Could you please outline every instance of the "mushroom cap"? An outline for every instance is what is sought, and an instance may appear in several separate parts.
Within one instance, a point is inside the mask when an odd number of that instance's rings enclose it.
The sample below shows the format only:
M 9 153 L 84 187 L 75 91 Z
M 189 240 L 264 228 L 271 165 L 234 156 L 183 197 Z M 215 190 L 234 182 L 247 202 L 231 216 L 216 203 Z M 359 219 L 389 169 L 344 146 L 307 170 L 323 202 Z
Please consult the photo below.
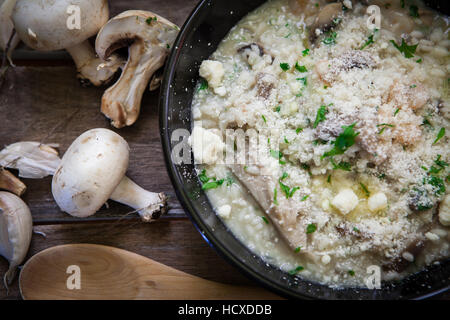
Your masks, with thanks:
M 12 17 L 16 31 L 23 42 L 28 46 L 36 50 L 43 51 L 50 51 L 63 49 L 77 45 L 95 35 L 108 20 L 109 16 L 109 9 L 107 0 L 18 0 L 13 12 Z M 67 12 L 70 5 L 78 6 L 80 9 L 80 29 L 76 29 L 70 30 L 67 25 L 71 13 Z
M 52 182 L 52 191 L 54 198 L 61 210 L 77 217 L 86 217 L 95 213 L 108 199 L 123 178 L 128 167 L 129 155 L 129 148 L 127 142 L 119 135 L 112 131 L 107 129 L 100 128 L 90 130 L 79 136 L 71 145 L 62 158 L 61 163 L 54 176 Z
M 101 59 L 105 60 L 117 49 L 129 45 L 132 41 L 140 38 L 150 42 L 153 45 L 159 45 L 165 48 L 167 44 L 172 44 L 177 35 L 179 30 L 177 26 L 168 20 L 150 11 L 134 10 L 129 10 L 123 12 L 109 20 L 107 24 L 102 27 L 97 36 L 95 45 L 97 53 Z
M 32 217 L 29 209 L 25 202 L 20 198 L 12 193 L 0 191 L 0 254 L 10 261 L 14 261 L 17 263 L 21 263 L 26 255 L 31 240 L 32 232 Z M 16 242 L 20 240 L 23 241 L 19 246 Z

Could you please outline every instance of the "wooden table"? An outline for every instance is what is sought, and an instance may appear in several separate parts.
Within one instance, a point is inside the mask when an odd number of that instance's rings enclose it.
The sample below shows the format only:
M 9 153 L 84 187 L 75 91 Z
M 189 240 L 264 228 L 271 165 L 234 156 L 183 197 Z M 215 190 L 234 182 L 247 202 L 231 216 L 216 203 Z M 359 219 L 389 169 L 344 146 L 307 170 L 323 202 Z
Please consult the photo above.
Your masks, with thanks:
M 135 125 L 116 131 L 128 141 L 131 150 L 128 176 L 146 189 L 157 192 L 164 192 L 170 197 L 168 214 L 156 222 L 149 224 L 142 223 L 136 214 L 128 215 L 129 208 L 110 201 L 109 208 L 104 207 L 95 215 L 86 219 L 74 218 L 60 211 L 52 198 L 51 189 L 51 177 L 40 180 L 23 179 L 28 188 L 23 198 L 31 208 L 36 231 L 44 232 L 46 237 L 34 234 L 28 256 L 31 256 L 46 248 L 61 244 L 78 243 L 104 244 L 132 251 L 188 273 L 207 279 L 233 284 L 255 284 L 226 262 L 205 242 L 189 220 L 177 200 L 165 168 L 159 136 L 157 106 L 158 92 L 145 92 L 140 118 Z M 19 141 L 40 141 L 48 143 L 59 143 L 61 155 L 76 137 L 88 129 L 100 127 L 112 129 L 108 121 L 100 112 L 100 100 L 105 88 L 81 87 L 77 80 L 73 63 L 60 53 L 52 54 L 31 53 L 22 48 L 16 55 L 17 67 L 8 71 L 5 84 L 0 90 L 0 147 Z M 130 9 L 150 10 L 181 26 L 196 4 L 198 0 L 110 0 L 111 15 Z M 10 294 L 6 297 L 6 291 L 0 286 L 0 299 L 20 299 L 17 279 L 10 289 Z M 7 271 L 7 262 L 0 258 L 0 275 Z

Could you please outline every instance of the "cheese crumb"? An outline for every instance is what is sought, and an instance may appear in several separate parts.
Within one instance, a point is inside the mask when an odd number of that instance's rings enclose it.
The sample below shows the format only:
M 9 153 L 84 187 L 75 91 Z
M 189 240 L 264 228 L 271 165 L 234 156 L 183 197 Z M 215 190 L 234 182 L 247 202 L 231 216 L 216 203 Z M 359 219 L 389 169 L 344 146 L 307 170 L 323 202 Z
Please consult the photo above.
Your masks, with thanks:
M 321 261 L 324 265 L 328 264 L 331 260 L 331 257 L 328 255 L 324 255 L 323 257 L 322 255 Z
M 425 232 L 425 237 L 428 239 L 432 241 L 437 241 L 441 238 L 436 234 L 431 232 L 427 232 L 426 234 Z
M 359 201 L 357 195 L 350 189 L 344 189 L 335 196 L 332 201 L 332 205 L 336 208 L 343 214 L 345 215 L 352 211 L 358 204 Z
M 217 209 L 217 214 L 222 218 L 226 219 L 230 218 L 231 208 L 231 206 L 229 205 L 223 205 Z
M 368 206 L 370 211 L 375 212 L 379 211 L 386 208 L 387 206 L 387 198 L 385 194 L 381 192 L 379 192 L 369 197 L 368 202 Z
M 193 129 L 189 142 L 192 147 L 196 163 L 201 164 L 201 163 L 212 164 L 219 163 L 219 160 L 222 160 L 223 156 L 224 144 L 221 137 L 211 131 L 198 126 Z
M 217 61 L 209 60 L 204 60 L 201 65 L 199 72 L 200 76 L 207 80 L 210 87 L 215 88 L 220 86 L 225 72 L 222 63 Z

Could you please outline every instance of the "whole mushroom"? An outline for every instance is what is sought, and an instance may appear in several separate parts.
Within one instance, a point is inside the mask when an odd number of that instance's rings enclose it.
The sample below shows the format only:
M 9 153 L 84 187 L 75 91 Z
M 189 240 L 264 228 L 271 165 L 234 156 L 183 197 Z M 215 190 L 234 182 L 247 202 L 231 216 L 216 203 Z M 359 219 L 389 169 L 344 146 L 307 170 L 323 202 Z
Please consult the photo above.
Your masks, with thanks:
M 157 218 L 165 211 L 166 197 L 163 193 L 154 193 L 145 190 L 125 176 L 129 161 L 129 147 L 127 143 L 122 137 L 110 130 L 100 128 L 90 130 L 79 136 L 72 144 L 64 155 L 58 168 L 53 176 L 52 185 L 53 196 L 61 210 L 77 217 L 86 217 L 94 214 L 109 199 L 125 204 L 137 210 L 143 221 L 147 222 Z
M 0 192 L 0 255 L 6 258 L 9 262 L 9 268 L 4 277 L 4 282 L 6 289 L 12 281 L 16 273 L 18 267 L 24 260 L 30 244 L 33 230 L 32 229 L 32 217 L 29 209 L 25 202 L 15 195 L 8 192 Z
M 11 58 L 11 54 L 14 49 L 20 41 L 19 37 L 15 34 L 14 30 L 14 26 L 11 17 L 14 7 L 16 3 L 16 0 L 0 0 L 0 47 L 3 51 L 10 63 L 12 64 Z
M 56 1 L 48 0 L 18 0 L 12 13 L 12 18 L 16 32 L 22 41 L 28 46 L 39 51 L 51 51 L 64 49 L 68 51 L 75 63 L 82 83 L 99 86 L 109 81 L 118 69 L 124 62 L 117 56 L 110 56 L 107 62 L 100 60 L 96 55 L 88 39 L 96 34 L 109 18 L 109 9 L 107 0 L 60 0 Z M 68 26 L 71 11 L 77 14 L 75 8 L 79 8 L 80 22 L 79 26 Z
M 173 23 L 151 12 L 135 10 L 130 10 L 122 13 L 111 19 L 98 33 L 95 46 L 98 56 L 106 61 L 114 51 L 121 47 L 129 46 L 129 53 L 128 60 L 118 81 L 103 94 L 101 110 L 111 121 L 113 126 L 119 128 L 132 125 L 137 119 L 139 115 L 142 96 L 145 89 L 155 71 L 162 67 L 177 35 L 179 28 Z

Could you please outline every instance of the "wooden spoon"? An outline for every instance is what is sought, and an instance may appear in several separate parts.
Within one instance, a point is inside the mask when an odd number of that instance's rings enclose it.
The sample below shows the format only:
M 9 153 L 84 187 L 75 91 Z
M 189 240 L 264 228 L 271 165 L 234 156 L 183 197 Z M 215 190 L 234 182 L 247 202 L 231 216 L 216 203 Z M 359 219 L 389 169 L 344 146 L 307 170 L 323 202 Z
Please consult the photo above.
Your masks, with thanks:
M 24 266 L 20 274 L 20 291 L 24 299 L 79 299 L 83 300 L 94 299 L 122 300 L 129 299 L 184 299 L 279 299 L 281 298 L 261 288 L 229 285 L 206 280 L 185 273 L 134 253 L 124 250 L 107 246 L 87 244 L 71 244 L 52 247 L 42 251 L 31 258 Z M 80 289 L 74 288 L 76 274 L 73 270 L 78 268 L 68 266 L 79 266 Z

